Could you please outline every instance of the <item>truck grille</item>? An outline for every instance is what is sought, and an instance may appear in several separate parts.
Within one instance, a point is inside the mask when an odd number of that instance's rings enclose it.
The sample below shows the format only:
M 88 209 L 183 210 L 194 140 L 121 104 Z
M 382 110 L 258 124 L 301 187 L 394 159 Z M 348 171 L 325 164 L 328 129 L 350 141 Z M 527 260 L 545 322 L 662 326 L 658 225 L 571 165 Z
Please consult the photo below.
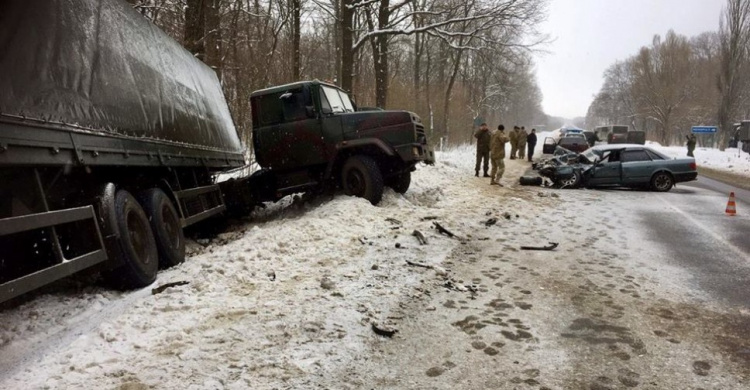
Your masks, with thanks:
M 424 128 L 424 126 L 420 124 L 415 124 L 416 142 L 421 144 L 425 144 L 427 143 L 426 136 Z

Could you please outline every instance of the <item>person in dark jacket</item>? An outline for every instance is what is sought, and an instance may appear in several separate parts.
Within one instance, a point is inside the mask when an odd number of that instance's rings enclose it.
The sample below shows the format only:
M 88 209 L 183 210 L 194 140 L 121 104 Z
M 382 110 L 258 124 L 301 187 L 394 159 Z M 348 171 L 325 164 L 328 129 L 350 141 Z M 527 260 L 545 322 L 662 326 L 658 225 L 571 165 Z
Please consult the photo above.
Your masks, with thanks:
M 527 146 L 528 150 L 527 151 L 528 161 L 531 162 L 536 144 L 537 142 L 537 138 L 536 134 L 535 129 L 532 129 L 530 134 L 526 137 Z
M 475 169 L 475 176 L 479 176 L 479 170 L 483 160 L 483 167 L 484 177 L 490 177 L 488 173 L 489 167 L 490 141 L 491 136 L 488 127 L 486 123 L 482 123 L 479 128 L 474 134 L 474 136 L 477 140 L 476 162 Z

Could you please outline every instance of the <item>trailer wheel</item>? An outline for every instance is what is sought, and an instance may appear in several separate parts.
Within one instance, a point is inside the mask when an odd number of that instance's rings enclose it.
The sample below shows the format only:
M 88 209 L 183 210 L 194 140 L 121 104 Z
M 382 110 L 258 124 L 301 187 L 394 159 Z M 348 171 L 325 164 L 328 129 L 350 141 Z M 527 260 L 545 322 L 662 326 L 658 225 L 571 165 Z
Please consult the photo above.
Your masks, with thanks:
M 368 200 L 374 205 L 380 202 L 383 193 L 384 183 L 382 175 L 376 162 L 371 157 L 360 155 L 356 155 L 349 158 L 343 166 L 341 175 L 342 181 L 342 186 L 347 195 L 352 195 L 364 198 Z
M 168 196 L 159 188 L 152 188 L 141 193 L 139 199 L 149 220 L 151 228 L 153 232 L 159 257 L 159 264 L 161 268 L 168 268 L 174 266 L 183 262 L 185 258 L 185 239 L 178 213 Z
M 411 179 L 411 172 L 407 171 L 393 176 L 388 179 L 388 186 L 392 188 L 396 192 L 402 194 L 406 193 L 410 185 Z
M 126 289 L 144 287 L 154 282 L 158 269 L 158 254 L 154 237 L 146 213 L 134 197 L 127 190 L 118 190 L 115 196 L 114 205 L 114 216 L 119 237 L 115 246 L 115 254 L 123 264 L 107 273 L 106 277 L 116 287 Z

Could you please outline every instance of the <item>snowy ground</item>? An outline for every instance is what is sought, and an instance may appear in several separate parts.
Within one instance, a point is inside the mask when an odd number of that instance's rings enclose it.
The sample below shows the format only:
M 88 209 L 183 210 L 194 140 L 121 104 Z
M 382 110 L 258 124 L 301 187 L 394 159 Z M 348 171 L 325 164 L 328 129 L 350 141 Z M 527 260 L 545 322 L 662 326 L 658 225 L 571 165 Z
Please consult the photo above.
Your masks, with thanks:
M 186 263 L 161 273 L 153 288 L 171 282 L 188 281 L 154 296 L 149 289 L 124 294 L 91 287 L 83 291 L 57 292 L 5 311 L 0 326 L 0 389 L 272 389 L 537 388 L 541 389 L 612 388 L 741 388 L 746 373 L 714 344 L 700 340 L 700 329 L 689 325 L 712 322 L 730 309 L 714 306 L 705 311 L 709 298 L 689 287 L 684 272 L 659 261 L 658 253 L 642 234 L 620 234 L 638 231 L 637 223 L 627 219 L 627 206 L 612 210 L 611 194 L 597 191 L 559 191 L 515 186 L 517 179 L 528 167 L 528 162 L 506 160 L 505 188 L 490 186 L 489 179 L 473 177 L 474 147 L 468 146 L 440 153 L 435 167 L 419 167 L 405 196 L 388 190 L 379 206 L 341 195 L 307 202 L 289 199 L 272 206 L 204 246 L 195 244 Z M 519 252 L 519 245 L 536 245 L 559 241 L 562 247 L 554 252 Z M 620 206 L 641 200 L 640 193 L 615 193 Z M 399 329 L 393 338 L 380 337 L 372 327 Z M 432 227 L 436 221 L 459 237 L 441 235 Z M 424 233 L 429 245 L 419 245 L 412 231 Z M 434 269 L 408 265 L 407 261 L 429 265 Z M 687 321 L 673 325 L 676 316 Z

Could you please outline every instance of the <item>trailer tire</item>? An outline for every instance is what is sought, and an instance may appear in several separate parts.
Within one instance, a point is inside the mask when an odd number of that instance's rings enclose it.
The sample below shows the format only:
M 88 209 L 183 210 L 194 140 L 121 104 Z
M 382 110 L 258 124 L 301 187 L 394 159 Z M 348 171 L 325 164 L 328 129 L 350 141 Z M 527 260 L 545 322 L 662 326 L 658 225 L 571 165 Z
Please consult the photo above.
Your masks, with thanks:
M 122 265 L 112 270 L 108 271 L 105 277 L 114 287 L 125 289 L 139 288 L 147 286 L 155 281 L 158 268 L 158 253 L 154 237 L 146 213 L 135 198 L 127 190 L 117 190 L 114 201 L 114 217 L 119 238 L 114 246 L 115 255 L 121 260 Z
M 411 172 L 407 171 L 393 176 L 389 178 L 388 182 L 388 186 L 392 188 L 396 192 L 402 194 L 407 192 L 411 182 Z
M 151 228 L 153 232 L 158 253 L 159 265 L 162 269 L 172 267 L 181 263 L 185 260 L 185 239 L 178 213 L 170 199 L 160 188 L 152 188 L 141 193 L 139 199 L 142 206 L 149 220 Z
M 342 186 L 347 195 L 352 195 L 364 198 L 368 200 L 375 206 L 382 198 L 384 186 L 384 182 L 382 174 L 377 164 L 372 158 L 362 155 L 356 155 L 347 159 L 342 169 L 341 174 Z

